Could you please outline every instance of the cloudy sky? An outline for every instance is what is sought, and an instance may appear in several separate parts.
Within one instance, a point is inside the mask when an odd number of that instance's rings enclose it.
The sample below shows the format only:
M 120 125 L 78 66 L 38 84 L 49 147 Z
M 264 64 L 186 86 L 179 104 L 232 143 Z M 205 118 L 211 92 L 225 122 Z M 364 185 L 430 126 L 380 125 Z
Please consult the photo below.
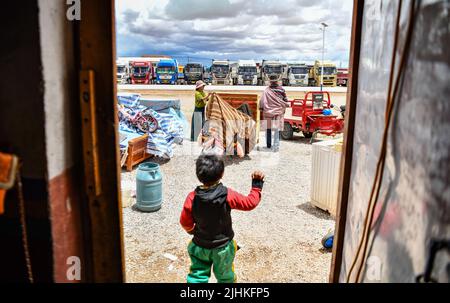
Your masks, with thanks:
M 322 57 L 322 33 L 319 23 L 326 22 L 329 26 L 326 31 L 326 50 L 325 59 L 332 60 L 344 67 L 348 65 L 351 26 L 352 0 L 182 0 L 116 0 L 117 53 L 119 57 L 128 56 L 140 56 L 144 54 L 164 54 L 173 56 L 183 63 L 189 58 L 194 61 L 210 64 L 211 58 L 236 60 L 241 59 L 277 59 L 285 61 L 313 61 Z

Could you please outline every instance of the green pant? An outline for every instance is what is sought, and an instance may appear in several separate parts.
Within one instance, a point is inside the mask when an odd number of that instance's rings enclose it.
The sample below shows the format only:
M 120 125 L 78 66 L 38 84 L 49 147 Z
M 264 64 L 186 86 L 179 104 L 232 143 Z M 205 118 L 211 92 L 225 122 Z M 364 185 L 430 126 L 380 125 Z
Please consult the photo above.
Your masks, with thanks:
M 188 251 L 191 261 L 190 271 L 187 277 L 187 283 L 208 283 L 211 273 L 211 267 L 213 267 L 213 271 L 216 278 L 219 283 L 232 283 L 236 282 L 236 275 L 234 272 L 234 260 L 237 249 L 236 241 L 232 240 L 224 247 L 212 249 L 208 249 L 198 246 L 191 241 L 188 246 Z

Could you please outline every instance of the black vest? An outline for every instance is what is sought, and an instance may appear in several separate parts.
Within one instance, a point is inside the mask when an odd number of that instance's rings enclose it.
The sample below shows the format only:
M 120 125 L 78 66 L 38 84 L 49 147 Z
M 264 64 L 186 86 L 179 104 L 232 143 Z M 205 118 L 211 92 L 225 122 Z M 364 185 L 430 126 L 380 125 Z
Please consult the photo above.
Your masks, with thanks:
M 209 249 L 218 248 L 224 246 L 234 238 L 234 232 L 232 228 L 231 209 L 227 201 L 227 196 L 228 192 L 227 188 L 220 183 L 216 186 L 206 189 L 201 189 L 199 186 L 195 191 L 195 195 L 192 206 L 192 215 L 194 219 L 195 225 L 193 242 L 198 246 Z

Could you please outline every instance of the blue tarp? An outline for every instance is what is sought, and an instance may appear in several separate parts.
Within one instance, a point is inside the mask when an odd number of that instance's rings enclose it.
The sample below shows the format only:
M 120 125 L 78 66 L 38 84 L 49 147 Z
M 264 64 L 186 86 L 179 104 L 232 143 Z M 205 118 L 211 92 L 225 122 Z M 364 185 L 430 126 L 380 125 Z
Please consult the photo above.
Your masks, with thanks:
M 127 93 L 121 93 L 119 94 L 118 95 L 118 102 L 121 106 L 122 105 L 130 107 L 135 107 L 140 104 L 140 96 L 139 94 Z
M 140 104 L 156 111 L 159 113 L 168 113 L 169 109 L 173 109 L 177 111 L 178 113 L 181 109 L 181 103 L 179 99 L 154 99 L 140 98 L 139 101 Z
M 127 94 L 119 93 L 118 98 L 118 103 L 124 105 L 131 110 L 149 110 L 158 122 L 158 129 L 152 133 L 148 133 L 149 137 L 147 145 L 147 152 L 151 154 L 165 158 L 171 158 L 173 155 L 173 148 L 175 144 L 182 144 L 185 133 L 189 129 L 187 120 L 180 109 L 180 100 L 161 100 L 141 99 L 140 95 L 136 94 Z M 130 126 L 126 121 L 120 121 L 119 126 L 119 132 L 127 136 L 127 139 L 120 143 L 122 145 L 127 144 L 128 140 L 141 136 L 143 133 Z

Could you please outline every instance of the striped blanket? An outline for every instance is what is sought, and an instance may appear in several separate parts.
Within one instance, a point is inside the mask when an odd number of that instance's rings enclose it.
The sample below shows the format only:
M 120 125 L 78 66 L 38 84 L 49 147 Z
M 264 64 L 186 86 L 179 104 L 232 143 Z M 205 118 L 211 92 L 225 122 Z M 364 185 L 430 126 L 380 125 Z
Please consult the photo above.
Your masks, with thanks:
M 229 155 L 233 155 L 235 150 L 234 142 L 238 141 L 242 146 L 246 146 L 246 151 L 249 152 L 253 149 L 256 144 L 257 139 L 256 132 L 256 122 L 248 115 L 234 108 L 229 104 L 223 101 L 217 94 L 213 93 L 208 100 L 206 108 L 206 119 L 209 123 L 204 124 L 216 128 L 219 135 L 219 139 L 222 140 L 223 144 L 226 148 L 226 153 Z M 246 140 L 248 145 L 244 145 Z
M 286 108 L 290 106 L 284 90 L 282 87 L 274 86 L 276 87 L 267 87 L 262 95 L 260 102 L 260 109 L 263 110 L 263 117 L 267 124 L 268 128 L 277 128 L 281 131 L 284 127 L 284 116 Z

